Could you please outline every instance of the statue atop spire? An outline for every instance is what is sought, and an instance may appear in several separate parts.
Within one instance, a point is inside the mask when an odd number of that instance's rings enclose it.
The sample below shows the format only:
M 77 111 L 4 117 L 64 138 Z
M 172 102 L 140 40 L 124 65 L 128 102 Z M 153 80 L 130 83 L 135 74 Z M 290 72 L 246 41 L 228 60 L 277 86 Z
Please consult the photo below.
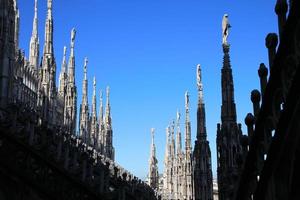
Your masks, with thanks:
M 107 97 L 106 102 L 106 114 L 105 119 L 106 117 L 105 121 L 106 119 L 106 126 L 109 127 L 110 127 L 111 123 L 110 108 L 110 90 L 109 86 L 107 86 L 106 91 L 106 99 Z
M 66 93 L 67 77 L 66 69 L 67 65 L 66 60 L 66 50 L 67 50 L 66 46 L 64 46 L 63 53 L 63 58 L 61 67 L 61 71 L 59 77 L 59 93 L 64 100 Z
M 189 110 L 189 93 L 190 92 L 186 91 L 185 96 L 185 106 L 186 110 Z
M 67 52 L 67 47 L 65 46 L 64 45 L 63 54 L 62 68 L 62 72 L 66 73 L 66 69 L 67 71 L 66 67 L 67 63 L 66 65 L 66 52 L 67 54 L 66 50 Z
M 72 83 L 70 84 L 75 85 L 75 58 L 74 51 L 75 43 L 76 31 L 74 27 L 71 31 L 71 37 L 70 48 L 71 50 L 69 60 L 68 67 L 69 83 Z
M 48 0 L 47 3 L 48 15 L 48 19 L 52 18 L 52 0 Z
M 71 46 L 70 44 L 71 48 L 71 57 L 75 56 L 74 55 L 74 49 L 75 43 L 76 31 L 74 27 L 71 31 Z
M 205 107 L 203 97 L 203 91 L 202 76 L 200 64 L 197 64 L 197 77 L 198 97 L 197 120 L 197 135 L 194 148 L 193 155 L 193 164 L 194 168 L 193 173 L 194 187 L 194 191 L 195 199 L 213 199 L 212 177 L 211 162 L 211 153 L 209 143 L 207 140 L 206 126 L 205 111 Z
M 229 30 L 231 27 L 231 25 L 229 23 L 228 14 L 224 14 L 222 22 L 222 30 L 223 42 L 222 40 L 223 45 L 229 46 L 227 39 L 229 34 Z
M 39 61 L 39 45 L 38 28 L 38 9 L 37 0 L 35 0 L 34 10 L 34 14 L 33 25 L 32 34 L 30 42 L 29 53 L 29 62 L 32 68 L 36 70 L 38 69 Z
M 156 152 L 154 140 L 154 135 L 155 129 L 153 128 L 151 128 L 151 135 L 152 137 L 151 148 L 149 162 L 149 167 L 148 182 L 149 186 L 150 186 L 154 189 L 158 189 L 159 185 L 159 178 L 157 162 L 158 163 L 156 156 Z

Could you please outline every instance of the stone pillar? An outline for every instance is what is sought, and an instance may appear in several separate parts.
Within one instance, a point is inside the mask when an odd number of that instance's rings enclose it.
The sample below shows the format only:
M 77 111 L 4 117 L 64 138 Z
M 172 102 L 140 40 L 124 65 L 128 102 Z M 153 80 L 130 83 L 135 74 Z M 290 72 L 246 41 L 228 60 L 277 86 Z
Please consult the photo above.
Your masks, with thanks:
M 251 93 L 251 100 L 253 104 L 253 111 L 255 118 L 257 118 L 260 110 L 260 101 L 261 97 L 260 96 L 260 92 L 257 90 L 253 90 Z
M 270 73 L 272 71 L 273 63 L 276 53 L 276 49 L 278 42 L 278 37 L 276 33 L 269 33 L 266 38 L 265 40 L 265 44 L 268 50 L 269 64 Z
M 265 91 L 267 84 L 268 69 L 266 67 L 264 63 L 261 63 L 258 71 L 258 74 L 260 78 L 261 93 L 262 99 L 263 99 Z
M 282 37 L 282 33 L 286 22 L 286 14 L 288 9 L 288 5 L 286 1 L 287 0 L 277 0 L 276 6 L 275 7 L 275 11 L 278 17 L 278 25 L 279 35 L 280 39 Z
M 248 113 L 245 119 L 245 124 L 247 125 L 247 129 L 249 141 L 249 147 L 251 143 L 251 142 L 254 132 L 253 126 L 255 121 L 255 120 L 254 116 L 250 113 Z

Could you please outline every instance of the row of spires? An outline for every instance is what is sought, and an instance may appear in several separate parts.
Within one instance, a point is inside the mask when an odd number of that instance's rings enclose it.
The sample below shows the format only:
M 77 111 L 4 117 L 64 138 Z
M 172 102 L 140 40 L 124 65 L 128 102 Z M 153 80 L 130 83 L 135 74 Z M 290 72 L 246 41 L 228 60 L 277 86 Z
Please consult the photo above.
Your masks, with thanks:
M 44 50 L 42 58 L 41 67 L 39 65 L 39 50 L 38 21 L 38 1 L 34 0 L 34 11 L 33 28 L 30 43 L 29 64 L 33 71 L 35 71 L 40 81 L 37 91 L 39 95 L 38 103 L 42 108 L 42 118 L 49 123 L 56 124 L 60 124 L 60 117 L 55 115 L 57 115 L 56 110 L 59 106 L 58 99 L 62 99 L 63 125 L 67 126 L 71 134 L 76 134 L 77 102 L 77 88 L 75 82 L 75 46 L 76 30 L 73 28 L 71 32 L 70 49 L 70 54 L 68 64 L 66 59 L 67 49 L 66 45 L 63 49 L 63 57 L 61 67 L 61 71 L 59 75 L 59 84 L 57 89 L 55 84 L 56 72 L 56 65 L 54 56 L 53 39 L 53 29 L 52 0 L 47 0 L 47 14 L 45 26 L 45 37 Z M 79 116 L 79 135 L 87 144 L 92 145 L 104 152 L 110 152 L 105 154 L 110 158 L 113 159 L 114 150 L 112 146 L 112 129 L 110 111 L 110 103 L 109 99 L 110 91 L 108 86 L 106 90 L 106 104 L 105 117 L 103 117 L 103 103 L 102 92 L 100 92 L 100 105 L 99 116 L 97 116 L 96 100 L 96 79 L 94 76 L 93 85 L 93 93 L 91 111 L 89 111 L 87 87 L 88 89 L 87 71 L 88 59 L 85 57 L 84 64 L 84 78 L 82 86 L 82 99 Z
M 192 149 L 191 140 L 191 125 L 189 111 L 190 113 L 190 100 L 188 90 L 185 94 L 185 150 L 182 149 L 182 140 L 180 126 L 180 114 L 177 110 L 176 122 L 173 120 L 171 124 L 166 128 L 166 136 L 167 140 L 165 149 L 164 172 L 162 179 L 162 185 L 159 179 L 157 161 L 155 153 L 154 134 L 154 129 L 151 130 L 152 136 L 151 151 L 149 162 L 149 166 L 148 183 L 152 188 L 157 189 L 163 200 L 174 199 L 212 199 L 212 181 L 211 158 L 209 143 L 206 134 L 205 109 L 203 97 L 203 89 L 200 65 L 197 65 L 197 76 L 198 98 L 197 127 L 197 138 L 195 142 L 194 152 Z

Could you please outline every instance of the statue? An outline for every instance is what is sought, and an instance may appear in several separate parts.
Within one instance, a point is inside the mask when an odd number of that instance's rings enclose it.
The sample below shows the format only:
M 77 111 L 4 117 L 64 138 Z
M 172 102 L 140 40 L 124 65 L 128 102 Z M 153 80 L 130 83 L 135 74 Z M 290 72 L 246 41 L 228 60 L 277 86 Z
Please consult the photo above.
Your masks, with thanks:
M 76 31 L 74 27 L 71 32 L 71 40 L 73 44 L 75 39 L 76 33 Z
M 197 84 L 199 91 L 202 87 L 201 81 L 202 83 L 201 76 L 201 67 L 199 63 L 197 66 Z
M 152 140 L 154 141 L 155 128 L 151 128 L 151 132 Z
M 186 109 L 189 109 L 189 95 L 188 91 L 186 91 L 185 96 L 185 105 Z
M 228 45 L 227 39 L 229 34 L 229 28 L 231 28 L 231 27 L 230 23 L 229 25 L 228 14 L 225 14 L 223 17 L 222 26 L 222 30 L 223 42 L 222 40 L 223 45 Z
M 180 120 L 181 115 L 179 111 L 177 109 L 177 122 L 181 121 Z

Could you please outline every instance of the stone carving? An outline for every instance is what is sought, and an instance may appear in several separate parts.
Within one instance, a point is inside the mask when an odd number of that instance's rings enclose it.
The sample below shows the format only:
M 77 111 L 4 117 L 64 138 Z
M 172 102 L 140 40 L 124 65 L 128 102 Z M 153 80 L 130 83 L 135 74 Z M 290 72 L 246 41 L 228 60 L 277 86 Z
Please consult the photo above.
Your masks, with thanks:
M 230 23 L 229 25 L 228 14 L 224 14 L 222 22 L 222 29 L 223 45 L 228 45 L 228 41 L 227 40 L 229 33 L 229 28 L 231 28 L 231 27 Z
M 202 88 L 202 84 L 201 81 L 202 83 L 201 76 L 201 67 L 199 63 L 197 66 L 197 86 L 199 90 Z

